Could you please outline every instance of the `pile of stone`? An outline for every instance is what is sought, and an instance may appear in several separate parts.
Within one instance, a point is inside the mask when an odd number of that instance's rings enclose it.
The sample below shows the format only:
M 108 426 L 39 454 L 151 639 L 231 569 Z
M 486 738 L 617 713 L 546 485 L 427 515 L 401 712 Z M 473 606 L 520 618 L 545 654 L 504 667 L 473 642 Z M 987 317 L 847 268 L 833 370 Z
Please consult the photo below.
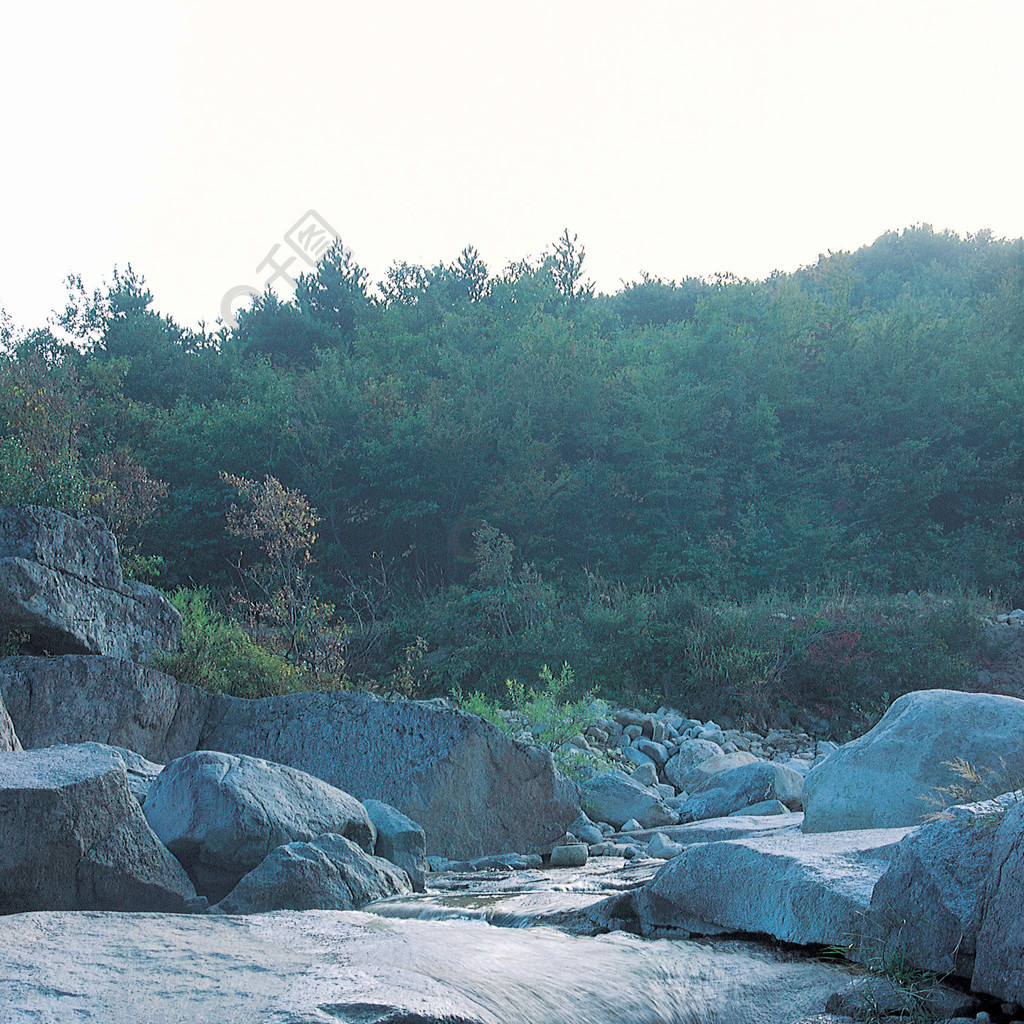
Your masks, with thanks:
M 759 829 L 747 828 L 754 819 L 735 818 L 665 829 L 678 848 L 652 881 L 633 895 L 637 917 L 643 934 L 685 936 L 729 934 L 767 935 L 789 943 L 847 948 L 853 958 L 877 963 L 899 957 L 920 970 L 967 980 L 973 989 L 1005 1000 L 1007 1013 L 1016 1012 L 1024 999 L 1024 792 L 1019 787 L 1024 775 L 1024 701 L 1001 695 L 928 690 L 899 697 L 872 731 L 833 752 L 807 775 L 803 785 L 804 813 L 775 828 L 767 818 Z M 974 801 L 941 807 L 943 792 Z M 715 836 L 715 830 L 732 822 L 737 833 Z
M 838 747 L 834 742 L 813 739 L 802 731 L 772 730 L 768 735 L 719 727 L 715 722 L 687 718 L 664 706 L 651 714 L 632 709 L 616 709 L 574 739 L 571 746 L 620 764 L 622 768 L 590 778 L 581 785 L 581 802 L 586 816 L 569 827 L 577 839 L 586 843 L 591 856 L 616 855 L 631 858 L 644 855 L 666 859 L 678 850 L 665 832 L 650 832 L 659 827 L 728 816 L 784 816 L 802 810 L 803 778 Z

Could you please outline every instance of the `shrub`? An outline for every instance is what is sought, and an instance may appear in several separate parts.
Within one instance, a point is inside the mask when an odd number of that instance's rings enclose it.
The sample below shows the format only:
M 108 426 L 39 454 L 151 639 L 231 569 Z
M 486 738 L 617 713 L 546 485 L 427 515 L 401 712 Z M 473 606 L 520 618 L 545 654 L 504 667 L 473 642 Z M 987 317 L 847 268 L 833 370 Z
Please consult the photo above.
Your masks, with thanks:
M 545 664 L 539 673 L 543 689 L 527 688 L 514 678 L 506 680 L 508 706 L 503 707 L 499 701 L 478 691 L 467 695 L 457 687 L 451 691 L 452 698 L 461 710 L 486 718 L 509 736 L 537 744 L 551 751 L 557 765 L 570 776 L 580 779 L 611 769 L 612 765 L 601 757 L 571 745 L 571 740 L 607 714 L 608 705 L 591 690 L 574 700 L 569 697 L 577 688 L 575 673 L 566 662 L 557 676 Z
M 254 698 L 281 694 L 307 688 L 304 673 L 279 656 L 267 651 L 254 642 L 244 628 L 213 607 L 209 590 L 180 588 L 168 597 L 182 616 L 183 624 L 182 640 L 176 653 L 156 653 L 152 659 L 154 666 L 182 681 L 210 691 L 246 698 Z

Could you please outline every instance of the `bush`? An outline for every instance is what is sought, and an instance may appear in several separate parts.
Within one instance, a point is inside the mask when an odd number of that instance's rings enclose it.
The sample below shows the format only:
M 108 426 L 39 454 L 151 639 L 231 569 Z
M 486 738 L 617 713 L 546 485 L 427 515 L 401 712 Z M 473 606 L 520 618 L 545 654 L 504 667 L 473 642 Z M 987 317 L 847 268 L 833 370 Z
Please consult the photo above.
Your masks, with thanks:
M 572 746 L 570 741 L 608 713 L 607 704 L 590 691 L 573 701 L 569 697 L 577 688 L 575 673 L 566 662 L 556 677 L 546 664 L 540 671 L 541 690 L 529 689 L 515 679 L 506 680 L 508 706 L 503 707 L 499 701 L 478 691 L 467 695 L 457 687 L 450 692 L 453 700 L 463 711 L 485 718 L 511 737 L 534 743 L 551 751 L 557 765 L 570 776 L 581 780 L 614 767 L 603 758 Z
M 267 651 L 254 642 L 243 627 L 213 608 L 209 590 L 180 588 L 168 597 L 182 616 L 183 624 L 182 640 L 176 653 L 157 653 L 152 659 L 154 666 L 182 681 L 210 691 L 245 698 L 256 698 L 307 689 L 303 672 L 290 664 L 283 658 Z

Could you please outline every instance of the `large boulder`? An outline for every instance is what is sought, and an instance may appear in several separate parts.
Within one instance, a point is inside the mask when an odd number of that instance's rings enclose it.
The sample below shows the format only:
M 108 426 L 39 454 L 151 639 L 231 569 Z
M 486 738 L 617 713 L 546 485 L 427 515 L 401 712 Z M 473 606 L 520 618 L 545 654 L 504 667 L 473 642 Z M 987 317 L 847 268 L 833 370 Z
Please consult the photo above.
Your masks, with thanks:
M 723 752 L 699 761 L 686 771 L 677 768 L 673 777 L 673 784 L 682 790 L 691 793 L 698 789 L 715 776 L 758 761 L 756 756 L 746 751 L 738 750 L 728 753 Z
M 374 850 L 375 855 L 398 866 L 407 874 L 414 891 L 420 892 L 424 891 L 427 866 L 425 854 L 425 836 L 421 827 L 394 807 L 373 799 L 366 799 L 363 804 L 376 830 L 377 838 Z
M 978 933 L 972 988 L 995 996 L 1005 1001 L 1024 1005 L 1024 869 L 1024 791 L 1017 790 L 995 834 L 992 858 L 984 887 L 981 925 Z
M 290 694 L 254 701 L 219 698 L 201 742 L 204 747 L 263 757 L 304 770 L 362 799 L 373 798 L 396 807 L 425 830 L 427 854 L 464 859 L 497 852 L 516 851 L 547 852 L 579 813 L 579 797 L 574 783 L 555 768 L 550 752 L 512 740 L 485 720 L 453 710 L 441 702 L 387 701 L 361 692 Z
M 889 829 L 806 836 L 793 832 L 748 837 L 687 847 L 660 870 L 653 880 L 633 895 L 641 930 L 645 934 L 703 935 L 729 933 L 759 934 L 796 944 L 846 945 L 861 935 L 874 886 L 885 871 L 899 841 L 908 833 L 907 829 Z
M 0 753 L 7 752 L 22 751 L 22 746 L 16 734 L 14 725 L 0 696 Z
M 726 816 L 766 801 L 777 801 L 784 805 L 783 809 L 800 810 L 803 778 L 791 769 L 772 762 L 755 761 L 712 776 L 691 794 L 690 798 L 677 808 L 682 822 Z
M 547 851 L 580 813 L 576 786 L 556 768 L 549 752 L 511 740 L 490 723 L 454 710 L 440 702 L 386 701 L 361 692 L 302 693 L 251 701 L 207 693 L 160 673 L 111 658 L 19 658 L 0 659 L 0 690 L 23 745 L 93 740 L 134 749 L 152 762 L 165 763 L 200 748 L 260 757 L 303 770 L 361 799 L 374 798 L 393 806 L 423 827 L 428 853 L 462 860 L 502 851 Z
M 657 791 L 644 786 L 621 771 L 615 770 L 591 778 L 581 785 L 581 801 L 583 809 L 592 820 L 606 822 L 618 829 L 633 818 L 644 828 L 655 828 L 662 825 L 677 823 L 678 819 L 676 813 L 666 806 Z
M 49 909 L 183 912 L 197 895 L 183 868 L 157 839 L 129 790 L 124 763 L 115 752 L 92 746 L 60 746 L 0 756 L 0 910 L 10 913 Z
M 0 510 L 0 619 L 8 630 L 27 634 L 29 650 L 54 654 L 94 654 L 138 658 L 157 650 L 173 649 L 181 639 L 181 617 L 162 594 L 154 588 L 122 578 L 116 542 L 100 519 L 76 519 L 54 510 L 27 505 Z
M 699 764 L 724 753 L 720 745 L 709 740 L 699 739 L 690 739 L 682 741 L 677 751 L 666 763 L 664 773 L 669 782 L 678 789 L 685 790 L 684 780 L 688 783 L 691 771 Z
M 871 901 L 870 926 L 866 941 L 877 951 L 906 957 L 913 966 L 937 974 L 970 978 L 974 965 L 977 935 L 980 926 L 983 891 L 991 863 L 996 832 L 995 823 L 1010 798 L 948 808 L 939 818 L 913 831 L 898 845 L 891 863 L 876 886 Z
M 304 772 L 260 759 L 201 750 L 169 763 L 153 783 L 143 810 L 156 835 L 182 863 L 200 893 L 214 901 L 222 898 L 275 848 L 294 841 L 309 840 L 328 832 L 346 836 L 371 853 L 377 835 L 363 806 L 355 798 Z
M 404 872 L 388 861 L 368 854 L 343 836 L 327 833 L 307 842 L 293 842 L 276 848 L 255 868 L 241 879 L 235 888 L 212 909 L 212 913 L 251 914 L 282 910 L 354 910 L 378 899 L 410 891 L 409 881 Z
M 1019 739 L 1024 732 L 1024 700 L 1003 696 L 942 690 L 926 690 L 906 694 L 895 701 L 877 725 L 865 735 L 843 746 L 811 771 L 804 780 L 805 832 L 820 832 L 916 825 L 935 810 L 940 790 L 962 782 L 950 765 L 958 758 L 980 769 L 1002 772 L 1011 777 L 1024 777 L 1024 748 Z M 974 799 L 988 795 L 979 791 Z
M 93 741 L 134 750 L 150 761 L 163 764 L 198 749 L 215 696 L 157 671 L 119 658 L 70 655 L 50 658 L 23 656 L 0 659 L 0 695 L 6 704 L 23 745 L 28 748 Z

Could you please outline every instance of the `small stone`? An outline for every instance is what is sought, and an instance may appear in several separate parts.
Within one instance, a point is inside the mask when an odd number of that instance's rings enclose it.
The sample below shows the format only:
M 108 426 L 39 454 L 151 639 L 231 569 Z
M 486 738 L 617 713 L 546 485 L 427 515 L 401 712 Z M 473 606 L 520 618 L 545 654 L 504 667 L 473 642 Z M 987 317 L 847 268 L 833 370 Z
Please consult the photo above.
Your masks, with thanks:
M 620 829 L 621 832 L 630 832 L 642 830 L 642 825 L 634 817 L 625 822 Z
M 631 778 L 644 786 L 649 787 L 657 785 L 657 772 L 654 764 L 650 762 L 646 762 L 638 765 L 631 773 Z
M 558 845 L 553 848 L 550 858 L 550 867 L 582 867 L 587 863 L 588 855 L 588 847 L 582 843 L 577 843 Z

